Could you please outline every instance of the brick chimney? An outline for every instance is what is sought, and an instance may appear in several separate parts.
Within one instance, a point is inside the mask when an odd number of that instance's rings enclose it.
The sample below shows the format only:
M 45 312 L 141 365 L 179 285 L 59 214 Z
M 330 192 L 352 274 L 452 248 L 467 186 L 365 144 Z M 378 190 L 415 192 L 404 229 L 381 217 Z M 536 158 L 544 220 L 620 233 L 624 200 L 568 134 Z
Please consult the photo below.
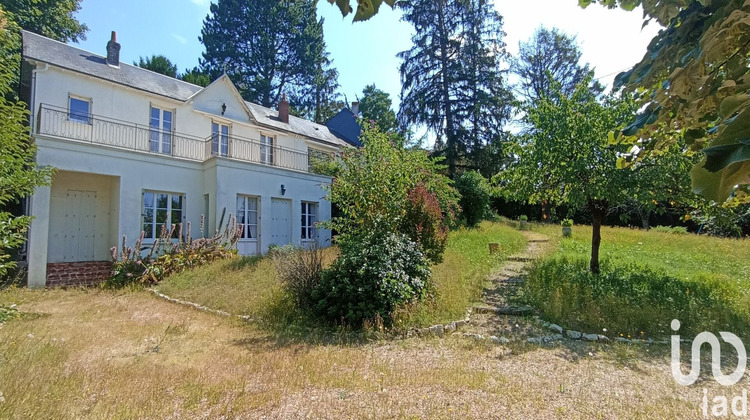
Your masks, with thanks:
M 359 103 L 358 101 L 354 101 L 351 105 L 351 112 L 356 116 L 358 116 L 359 112 Z
M 115 31 L 111 31 L 111 40 L 107 44 L 107 54 L 106 61 L 109 66 L 119 67 L 119 61 L 120 51 L 121 45 L 117 41 L 117 35 Z
M 287 100 L 285 92 L 278 106 L 278 112 L 280 120 L 285 123 L 289 123 L 289 103 Z

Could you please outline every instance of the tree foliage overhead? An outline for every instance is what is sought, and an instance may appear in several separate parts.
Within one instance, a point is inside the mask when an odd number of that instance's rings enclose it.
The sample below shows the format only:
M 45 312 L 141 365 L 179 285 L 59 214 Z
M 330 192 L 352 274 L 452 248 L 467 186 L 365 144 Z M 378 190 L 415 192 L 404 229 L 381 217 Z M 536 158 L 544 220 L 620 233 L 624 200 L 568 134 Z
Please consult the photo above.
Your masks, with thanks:
M 634 161 L 646 154 L 660 154 L 676 141 L 682 141 L 694 151 L 701 151 L 705 157 L 694 166 L 691 174 L 694 191 L 721 203 L 732 197 L 737 202 L 750 200 L 750 72 L 750 3 L 744 0 L 664 0 L 659 2 L 635 0 L 599 0 L 609 8 L 619 7 L 630 10 L 642 5 L 646 21 L 654 20 L 666 27 L 651 42 L 644 58 L 629 71 L 621 74 L 615 80 L 615 87 L 624 86 L 626 90 L 638 92 L 645 111 L 621 132 L 621 141 L 638 145 L 643 152 L 633 154 L 627 163 Z M 582 7 L 589 5 L 592 0 L 579 0 Z
M 62 42 L 76 42 L 86 39 L 85 35 L 88 30 L 87 26 L 79 22 L 74 16 L 80 9 L 81 0 L 0 0 L 0 5 L 21 28 Z
M 400 68 L 402 87 L 399 119 L 402 125 L 421 124 L 437 135 L 436 148 L 446 156 L 450 174 L 454 175 L 462 155 L 479 149 L 501 134 L 503 122 L 510 116 L 510 95 L 505 87 L 500 62 L 505 56 L 501 17 L 488 2 L 481 0 L 448 1 L 444 0 L 407 0 L 397 3 L 404 11 L 403 19 L 411 23 L 415 30 L 412 49 L 398 54 L 403 61 Z
M 385 3 L 393 8 L 397 0 L 357 0 L 357 9 L 353 21 L 362 21 L 370 19 L 373 16 L 379 12 L 381 4 Z M 354 12 L 354 10 L 351 6 L 350 0 L 326 0 L 331 4 L 336 4 L 340 10 L 344 18 L 349 14 Z
M 192 69 L 187 69 L 183 74 L 179 75 L 179 78 L 184 81 L 196 85 L 200 86 L 205 87 L 209 85 L 211 81 L 209 74 L 200 67 L 195 67 Z
M 132 63 L 136 66 L 156 72 L 173 78 L 177 77 L 177 66 L 170 61 L 165 55 L 154 55 L 151 57 L 139 57 L 139 61 Z
M 298 98 L 299 103 L 309 100 L 311 92 L 315 92 L 315 77 L 322 74 L 329 87 L 331 73 L 326 73 L 326 59 L 322 20 L 317 18 L 314 0 L 219 0 L 211 5 L 209 14 L 205 20 L 200 39 L 206 48 L 201 63 L 213 79 L 226 72 L 245 99 L 269 107 L 276 106 L 283 93 Z
M 580 63 L 582 54 L 575 39 L 556 28 L 548 29 L 541 26 L 528 41 L 519 43 L 519 54 L 511 63 L 511 70 L 520 77 L 519 91 L 522 98 L 527 101 L 535 101 L 550 94 L 552 79 L 561 84 L 562 92 L 567 95 L 572 94 L 578 84 L 593 72 L 589 65 Z M 603 91 L 603 87 L 596 81 L 591 87 L 599 92 Z

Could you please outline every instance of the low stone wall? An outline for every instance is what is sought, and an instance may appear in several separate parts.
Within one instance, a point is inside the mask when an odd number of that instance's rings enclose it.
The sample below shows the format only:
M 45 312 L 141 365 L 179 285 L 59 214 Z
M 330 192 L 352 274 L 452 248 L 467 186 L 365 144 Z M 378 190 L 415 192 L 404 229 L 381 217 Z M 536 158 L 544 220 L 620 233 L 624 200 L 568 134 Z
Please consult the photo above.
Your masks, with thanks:
M 108 261 L 100 261 L 96 262 L 81 262 L 59 263 L 47 263 L 47 281 L 46 285 L 49 287 L 70 286 L 78 285 L 85 286 L 95 285 L 104 282 L 110 276 L 112 267 L 112 262 Z

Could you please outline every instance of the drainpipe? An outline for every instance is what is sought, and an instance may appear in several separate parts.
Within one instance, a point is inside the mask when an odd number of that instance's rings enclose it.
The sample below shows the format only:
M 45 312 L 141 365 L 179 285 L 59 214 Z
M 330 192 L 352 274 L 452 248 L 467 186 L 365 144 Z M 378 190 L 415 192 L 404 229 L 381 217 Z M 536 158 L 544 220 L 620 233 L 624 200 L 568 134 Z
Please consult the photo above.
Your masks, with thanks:
M 44 68 L 34 68 L 32 71 L 32 76 L 30 97 L 30 101 L 29 108 L 31 115 L 30 114 L 31 119 L 30 124 L 32 134 L 36 132 L 36 123 L 38 115 L 39 110 L 37 109 L 36 92 L 36 82 L 38 73 L 46 72 L 49 68 L 49 63 L 43 63 Z

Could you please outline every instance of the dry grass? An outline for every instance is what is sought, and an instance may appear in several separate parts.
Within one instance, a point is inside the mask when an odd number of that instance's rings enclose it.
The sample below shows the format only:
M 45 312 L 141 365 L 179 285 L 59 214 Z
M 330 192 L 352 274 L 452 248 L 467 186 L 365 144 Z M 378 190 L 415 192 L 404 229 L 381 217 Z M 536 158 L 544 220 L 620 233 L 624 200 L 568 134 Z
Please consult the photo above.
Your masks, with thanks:
M 379 342 L 360 345 L 325 345 L 279 342 L 250 326 L 164 302 L 142 291 L 127 292 L 68 290 L 33 291 L 14 289 L 0 292 L 0 304 L 18 303 L 25 317 L 5 324 L 0 329 L 0 394 L 0 418 L 513 418 L 700 418 L 699 405 L 704 385 L 711 395 L 739 393 L 739 387 L 718 389 L 712 381 L 688 388 L 677 387 L 670 375 L 666 347 L 635 351 L 629 347 L 578 344 L 550 349 L 515 344 L 508 356 L 507 350 L 457 338 Z

